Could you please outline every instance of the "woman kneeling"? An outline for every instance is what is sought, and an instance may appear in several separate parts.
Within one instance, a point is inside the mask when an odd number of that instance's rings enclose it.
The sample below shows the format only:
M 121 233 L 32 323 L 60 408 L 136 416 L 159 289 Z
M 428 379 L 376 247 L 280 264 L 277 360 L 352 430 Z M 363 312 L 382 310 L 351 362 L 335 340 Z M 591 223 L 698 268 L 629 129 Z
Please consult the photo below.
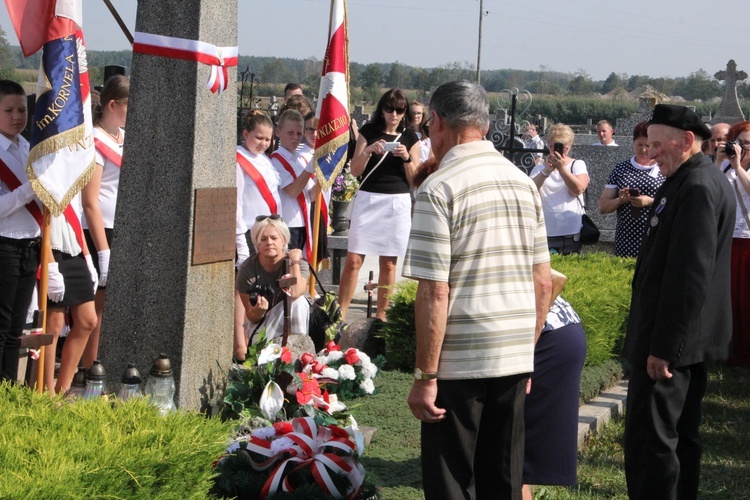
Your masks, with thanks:
M 265 327 L 267 339 L 283 335 L 284 309 L 284 297 L 287 293 L 291 302 L 291 334 L 308 334 L 309 310 L 309 303 L 304 295 L 307 288 L 309 270 L 307 262 L 301 259 L 301 249 L 288 250 L 290 235 L 289 229 L 277 214 L 268 216 L 259 216 L 251 229 L 251 239 L 256 251 L 254 255 L 245 260 L 238 270 L 236 281 L 236 289 L 239 293 L 248 321 L 245 326 L 244 336 L 235 337 L 234 348 L 234 355 L 237 361 L 244 361 L 247 351 L 247 347 L 257 340 L 257 331 Z M 287 274 L 296 279 L 296 283 L 287 288 L 280 288 L 278 282 Z

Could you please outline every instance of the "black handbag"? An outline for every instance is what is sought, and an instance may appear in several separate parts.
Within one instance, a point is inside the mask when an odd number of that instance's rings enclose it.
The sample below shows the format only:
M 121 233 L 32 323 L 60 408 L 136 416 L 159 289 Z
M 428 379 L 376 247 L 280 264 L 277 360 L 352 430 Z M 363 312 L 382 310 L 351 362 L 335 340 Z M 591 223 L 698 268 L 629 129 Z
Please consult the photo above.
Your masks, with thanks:
M 600 231 L 596 225 L 585 212 L 582 216 L 582 226 L 580 232 L 581 239 L 580 240 L 582 244 L 587 245 L 591 245 L 595 244 L 599 241 L 600 235 Z
M 581 201 L 580 197 L 576 198 L 583 209 L 582 220 L 582 226 L 580 230 L 580 240 L 583 245 L 595 245 L 599 240 L 601 232 L 596 225 L 586 213 L 586 206 Z M 574 173 L 573 168 L 575 160 L 571 166 L 571 173 Z

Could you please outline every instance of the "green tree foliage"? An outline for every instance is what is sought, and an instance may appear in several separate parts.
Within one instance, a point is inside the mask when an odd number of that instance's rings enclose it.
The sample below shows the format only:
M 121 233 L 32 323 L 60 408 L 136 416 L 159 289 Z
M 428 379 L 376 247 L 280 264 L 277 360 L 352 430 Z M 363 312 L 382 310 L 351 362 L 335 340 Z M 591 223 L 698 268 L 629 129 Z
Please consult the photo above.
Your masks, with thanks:
M 570 93 L 576 95 L 584 95 L 591 94 L 594 90 L 595 86 L 589 75 L 580 68 L 574 77 L 568 84 L 567 88 Z
M 622 77 L 616 73 L 612 72 L 602 84 L 601 93 L 606 94 L 612 91 L 624 88 L 625 84 Z
M 383 81 L 383 70 L 380 64 L 373 63 L 367 65 L 362 72 L 360 79 L 360 87 L 363 89 L 372 89 L 381 88 Z
M 16 80 L 15 61 L 14 55 L 6 38 L 4 30 L 0 26 L 0 79 L 7 79 Z
M 411 73 L 407 67 L 397 61 L 391 65 L 390 70 L 386 79 L 385 86 L 391 88 L 398 88 L 402 89 L 407 88 L 413 88 Z

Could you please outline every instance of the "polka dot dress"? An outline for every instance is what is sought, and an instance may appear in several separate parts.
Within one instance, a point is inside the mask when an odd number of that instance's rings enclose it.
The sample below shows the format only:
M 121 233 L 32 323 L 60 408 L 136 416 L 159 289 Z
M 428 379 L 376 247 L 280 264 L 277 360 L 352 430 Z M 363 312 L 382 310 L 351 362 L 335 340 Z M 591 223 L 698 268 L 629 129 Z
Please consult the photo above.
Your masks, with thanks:
M 640 251 L 644 233 L 648 222 L 648 214 L 651 207 L 637 208 L 625 203 L 617 209 L 617 219 L 615 235 L 615 255 L 623 257 L 637 257 Z M 618 190 L 624 188 L 634 188 L 639 189 L 641 194 L 653 197 L 665 179 L 659 171 L 657 166 L 640 166 L 633 157 L 614 166 L 606 187 L 614 187 Z

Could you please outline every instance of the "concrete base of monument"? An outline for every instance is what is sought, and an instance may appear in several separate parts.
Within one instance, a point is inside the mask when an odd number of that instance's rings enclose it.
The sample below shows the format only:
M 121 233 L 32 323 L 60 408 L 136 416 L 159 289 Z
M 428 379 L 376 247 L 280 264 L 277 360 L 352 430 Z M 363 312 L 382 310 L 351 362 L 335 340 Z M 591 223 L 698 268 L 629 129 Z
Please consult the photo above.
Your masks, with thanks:
M 580 407 L 579 411 L 578 438 L 578 449 L 582 449 L 587 437 L 596 434 L 613 419 L 623 415 L 626 405 L 628 384 L 627 380 L 623 380 L 614 386 L 605 390 L 591 401 Z

